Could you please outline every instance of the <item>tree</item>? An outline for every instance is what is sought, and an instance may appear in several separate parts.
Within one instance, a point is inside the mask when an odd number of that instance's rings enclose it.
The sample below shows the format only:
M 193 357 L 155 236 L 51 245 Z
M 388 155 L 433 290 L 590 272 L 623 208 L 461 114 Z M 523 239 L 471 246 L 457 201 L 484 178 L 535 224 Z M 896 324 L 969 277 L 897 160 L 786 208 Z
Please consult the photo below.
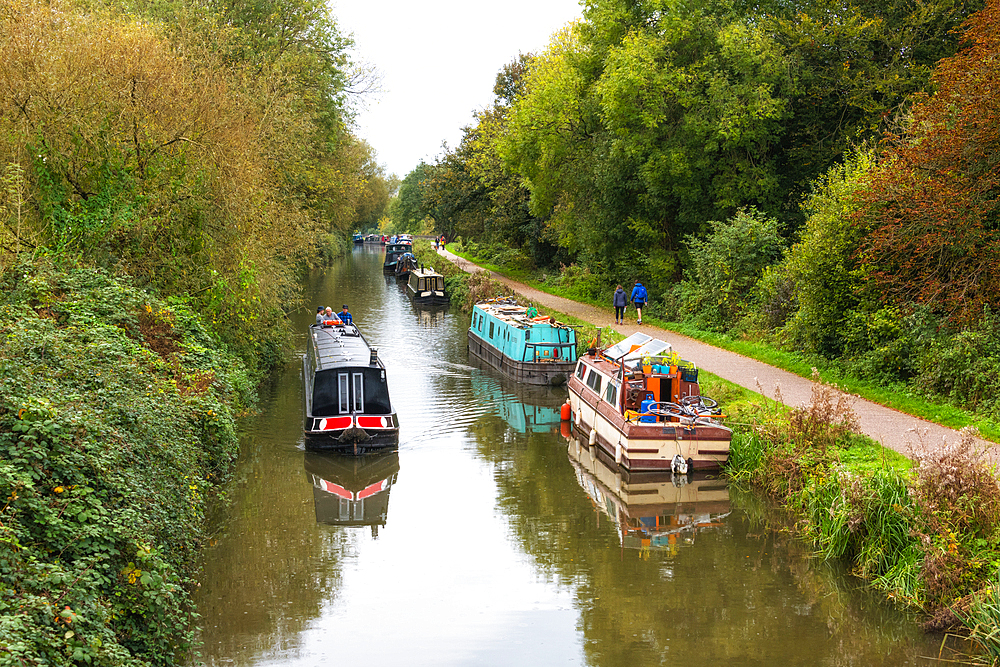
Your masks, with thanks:
M 941 61 L 933 77 L 937 93 L 919 96 L 906 132 L 890 137 L 884 154 L 864 194 L 865 209 L 858 214 L 866 234 L 860 255 L 868 283 L 885 303 L 923 304 L 961 324 L 969 324 L 979 317 L 986 305 L 1000 305 L 1000 184 L 1000 57 L 1000 4 L 991 2 L 962 26 L 966 46 L 954 56 Z

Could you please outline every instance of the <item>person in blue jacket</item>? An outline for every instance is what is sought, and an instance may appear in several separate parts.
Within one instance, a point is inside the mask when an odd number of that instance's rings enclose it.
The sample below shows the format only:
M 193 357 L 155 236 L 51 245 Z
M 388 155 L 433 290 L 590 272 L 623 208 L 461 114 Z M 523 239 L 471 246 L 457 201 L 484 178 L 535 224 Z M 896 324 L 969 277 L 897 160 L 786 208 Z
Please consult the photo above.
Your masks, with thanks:
M 627 297 L 621 285 L 618 285 L 613 296 L 613 305 L 615 309 L 616 324 L 623 324 L 625 311 L 627 304 Z
M 348 305 L 344 304 L 340 313 L 338 313 L 338 317 L 346 324 L 351 324 L 353 320 L 352 316 L 348 309 Z
M 630 298 L 637 310 L 637 323 L 642 325 L 642 310 L 647 300 L 647 290 L 637 279 Z

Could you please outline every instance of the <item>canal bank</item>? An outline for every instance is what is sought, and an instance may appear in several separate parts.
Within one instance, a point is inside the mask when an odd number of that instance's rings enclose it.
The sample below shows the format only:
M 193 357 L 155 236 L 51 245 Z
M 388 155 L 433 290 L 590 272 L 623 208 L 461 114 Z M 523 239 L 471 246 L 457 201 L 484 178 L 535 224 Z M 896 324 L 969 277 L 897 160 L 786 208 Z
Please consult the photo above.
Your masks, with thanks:
M 300 367 L 289 365 L 262 396 L 261 413 L 247 421 L 231 502 L 217 519 L 217 537 L 205 555 L 205 569 L 198 595 L 203 665 L 303 667 L 330 662 L 450 666 L 576 665 L 620 667 L 681 662 L 694 665 L 793 664 L 935 665 L 941 638 L 919 633 L 912 615 L 874 595 L 840 567 L 812 558 L 812 547 L 766 527 L 777 517 L 767 500 L 718 480 L 699 480 L 689 487 L 671 479 L 621 480 L 563 434 L 556 410 L 567 396 L 551 389 L 525 390 L 476 365 L 468 356 L 469 315 L 456 308 L 415 306 L 400 283 L 381 274 L 381 255 L 362 247 L 327 271 L 313 276 L 306 289 L 312 305 L 348 304 L 357 324 L 384 358 L 392 400 L 400 419 L 400 447 L 371 503 L 346 493 L 375 482 L 341 477 L 347 467 L 331 457 L 320 460 L 303 450 Z M 304 329 L 309 315 L 293 314 L 293 324 Z M 359 521 L 376 515 L 377 528 Z
M 809 405 L 817 388 L 815 382 L 736 353 L 706 344 L 683 335 L 646 324 L 631 324 L 615 325 L 612 312 L 546 293 L 499 274 L 491 274 L 493 278 L 529 300 L 596 325 L 613 329 L 626 336 L 638 331 L 668 341 L 682 358 L 692 360 L 702 369 L 752 391 L 761 391 L 770 397 L 792 408 Z M 843 395 L 843 399 L 850 402 L 857 416 L 860 432 L 882 445 L 910 458 L 926 454 L 928 449 L 959 442 L 962 437 L 961 432 L 886 407 L 853 395 Z M 468 273 L 482 272 L 482 268 L 446 250 L 438 250 L 440 255 Z M 990 450 L 995 461 L 997 454 L 995 444 L 976 437 L 976 445 Z
M 3 297 L 0 315 L 0 551 L 0 665 L 102 665 L 110 667 L 176 664 L 191 647 L 195 617 L 191 596 L 203 541 L 206 502 L 229 478 L 239 445 L 234 415 L 247 409 L 255 394 L 246 367 L 213 336 L 197 314 L 177 300 L 164 301 L 126 279 L 100 270 L 57 266 L 43 257 L 0 274 Z
M 639 331 L 670 341 L 680 356 L 719 377 L 783 403 L 788 411 L 773 412 L 761 407 L 734 416 L 746 423 L 736 430 L 728 472 L 781 502 L 796 518 L 796 532 L 812 542 L 823 557 L 839 559 L 892 600 L 923 611 L 928 630 L 967 629 L 980 639 L 985 652 L 1000 653 L 993 630 L 999 623 L 993 589 L 1000 552 L 1000 493 L 995 475 L 996 448 L 992 443 L 885 407 L 739 355 L 651 326 L 625 325 L 612 327 L 623 335 Z M 548 294 L 501 276 L 493 276 L 507 288 L 536 303 L 601 326 L 613 326 L 610 312 Z M 881 454 L 879 448 L 851 436 L 855 432 L 917 463 L 914 467 Z M 438 252 L 470 274 L 483 269 L 451 253 Z

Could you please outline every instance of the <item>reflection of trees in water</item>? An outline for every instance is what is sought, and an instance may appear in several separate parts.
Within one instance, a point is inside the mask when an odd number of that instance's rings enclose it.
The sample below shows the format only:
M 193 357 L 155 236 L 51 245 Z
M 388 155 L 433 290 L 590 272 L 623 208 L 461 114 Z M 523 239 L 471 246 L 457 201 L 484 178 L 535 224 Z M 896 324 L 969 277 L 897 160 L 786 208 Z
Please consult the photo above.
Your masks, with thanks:
M 201 580 L 206 583 L 197 601 L 205 655 L 242 664 L 294 636 L 319 615 L 321 605 L 334 597 L 340 584 L 340 556 L 351 550 L 354 537 L 350 531 L 339 531 L 316 525 L 311 485 L 306 481 L 302 453 L 294 448 L 295 438 L 301 431 L 301 399 L 298 368 L 293 366 L 285 370 L 271 388 L 266 411 L 246 430 L 253 435 L 244 439 L 237 479 L 230 483 L 231 503 L 221 514 L 225 532 L 213 538 L 214 545 L 207 551 Z
M 720 528 L 698 533 L 698 539 L 675 550 L 623 550 L 614 523 L 598 510 L 577 482 L 563 439 L 547 433 L 516 434 L 499 418 L 481 417 L 470 430 L 480 456 L 494 463 L 499 502 L 520 545 L 549 579 L 573 588 L 579 607 L 588 663 L 599 666 L 662 664 L 667 659 L 700 664 L 764 664 L 893 665 L 917 662 L 917 655 L 936 655 L 936 640 L 922 636 L 909 618 L 880 602 L 857 582 L 830 566 L 811 558 L 808 547 L 780 532 L 769 531 L 757 518 L 755 498 L 739 492 L 732 495 L 733 513 Z

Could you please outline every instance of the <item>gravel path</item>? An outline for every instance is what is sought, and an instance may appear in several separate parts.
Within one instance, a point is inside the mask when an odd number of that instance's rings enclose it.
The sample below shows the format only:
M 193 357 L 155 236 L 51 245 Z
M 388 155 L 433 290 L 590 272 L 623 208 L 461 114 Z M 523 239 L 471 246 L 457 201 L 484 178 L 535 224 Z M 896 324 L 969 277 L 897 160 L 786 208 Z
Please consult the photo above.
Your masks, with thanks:
M 539 291 L 495 273 L 491 276 L 530 300 L 601 327 L 612 327 L 626 336 L 638 331 L 669 342 L 681 357 L 695 362 L 699 368 L 746 388 L 757 391 L 761 387 L 769 398 L 777 398 L 790 407 L 810 404 L 814 382 L 736 353 L 717 348 L 670 331 L 644 324 L 613 325 L 613 310 L 605 310 Z M 851 400 L 862 432 L 883 445 L 911 458 L 928 446 L 940 446 L 960 440 L 959 432 L 852 395 Z M 484 269 L 447 251 L 438 250 L 440 254 L 467 272 L 473 273 Z M 980 439 L 978 444 L 989 449 L 994 462 L 998 458 L 995 445 Z M 634 317 L 635 311 L 630 306 L 625 315 Z

